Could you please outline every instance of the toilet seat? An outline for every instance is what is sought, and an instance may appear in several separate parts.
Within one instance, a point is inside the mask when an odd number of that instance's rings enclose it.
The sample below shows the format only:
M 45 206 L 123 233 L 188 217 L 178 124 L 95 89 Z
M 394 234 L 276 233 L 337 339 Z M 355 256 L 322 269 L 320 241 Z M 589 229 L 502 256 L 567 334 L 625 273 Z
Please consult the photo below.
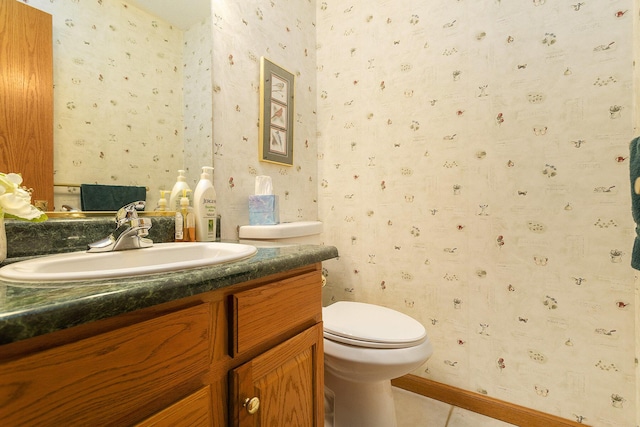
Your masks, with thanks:
M 323 308 L 324 338 L 332 341 L 360 347 L 375 348 L 406 348 L 418 345 L 427 339 L 426 331 L 423 325 L 413 318 L 402 313 L 382 306 L 356 302 L 340 301 Z

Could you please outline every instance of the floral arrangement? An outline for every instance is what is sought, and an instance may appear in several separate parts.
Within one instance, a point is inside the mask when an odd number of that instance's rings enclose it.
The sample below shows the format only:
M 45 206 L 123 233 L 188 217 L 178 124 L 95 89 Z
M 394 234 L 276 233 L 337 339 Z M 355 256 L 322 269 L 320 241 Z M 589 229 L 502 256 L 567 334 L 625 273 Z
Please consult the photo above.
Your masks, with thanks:
M 5 174 L 0 172 L 0 216 L 21 220 L 36 222 L 41 222 L 48 219 L 47 215 L 35 207 L 31 203 L 31 194 L 28 190 L 21 186 L 22 182 L 21 175 L 14 173 Z

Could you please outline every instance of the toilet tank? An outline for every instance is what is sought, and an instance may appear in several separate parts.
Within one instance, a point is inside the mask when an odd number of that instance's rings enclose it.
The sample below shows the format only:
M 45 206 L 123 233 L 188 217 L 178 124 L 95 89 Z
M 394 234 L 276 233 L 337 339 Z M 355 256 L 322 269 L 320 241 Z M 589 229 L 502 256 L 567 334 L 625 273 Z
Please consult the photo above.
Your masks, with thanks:
M 323 229 L 321 221 L 298 221 L 296 222 L 282 223 L 274 225 L 248 225 L 239 227 L 239 237 L 241 241 L 245 240 L 263 242 L 270 242 L 282 244 L 320 244 L 320 235 Z

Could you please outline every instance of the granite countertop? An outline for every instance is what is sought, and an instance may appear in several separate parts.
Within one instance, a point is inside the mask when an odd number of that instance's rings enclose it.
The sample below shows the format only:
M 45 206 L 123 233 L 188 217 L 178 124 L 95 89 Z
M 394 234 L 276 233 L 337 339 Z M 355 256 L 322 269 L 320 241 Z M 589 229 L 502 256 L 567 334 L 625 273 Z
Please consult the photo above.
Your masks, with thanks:
M 33 288 L 23 284 L 0 281 L 0 345 L 18 341 L 167 302 L 218 289 L 337 257 L 339 253 L 335 247 L 317 245 L 259 246 L 256 254 L 246 259 L 212 266 L 174 272 L 116 279 L 106 279 L 98 281 L 46 284 Z

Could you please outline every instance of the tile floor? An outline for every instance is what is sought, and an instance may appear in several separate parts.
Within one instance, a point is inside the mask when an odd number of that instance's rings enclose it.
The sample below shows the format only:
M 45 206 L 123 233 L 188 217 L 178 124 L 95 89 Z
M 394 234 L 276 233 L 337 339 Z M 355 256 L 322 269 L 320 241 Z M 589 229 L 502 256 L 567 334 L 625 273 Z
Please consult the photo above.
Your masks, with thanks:
M 398 423 L 398 427 L 514 427 L 514 425 L 507 423 L 450 405 L 446 403 L 431 399 L 394 387 L 393 388 L 394 398 L 396 406 L 396 411 Z

